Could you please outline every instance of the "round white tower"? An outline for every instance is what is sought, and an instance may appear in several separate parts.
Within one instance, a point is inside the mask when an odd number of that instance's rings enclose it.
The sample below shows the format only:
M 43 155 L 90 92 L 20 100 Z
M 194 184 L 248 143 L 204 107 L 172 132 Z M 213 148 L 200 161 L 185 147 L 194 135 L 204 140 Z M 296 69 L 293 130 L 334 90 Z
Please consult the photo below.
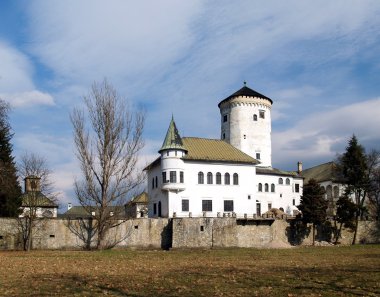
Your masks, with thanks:
M 261 162 L 258 166 L 267 167 L 271 167 L 271 108 L 273 101 L 269 98 L 247 87 L 244 81 L 244 87 L 220 102 L 218 105 L 221 115 L 221 139 L 224 140 L 240 150 Z
M 175 124 L 174 120 L 172 117 L 165 139 L 161 148 L 159 152 L 161 155 L 161 171 L 163 183 L 162 186 L 162 190 L 179 192 L 185 190 L 185 176 L 184 163 L 182 159 L 185 155 L 187 151 L 184 146 Z

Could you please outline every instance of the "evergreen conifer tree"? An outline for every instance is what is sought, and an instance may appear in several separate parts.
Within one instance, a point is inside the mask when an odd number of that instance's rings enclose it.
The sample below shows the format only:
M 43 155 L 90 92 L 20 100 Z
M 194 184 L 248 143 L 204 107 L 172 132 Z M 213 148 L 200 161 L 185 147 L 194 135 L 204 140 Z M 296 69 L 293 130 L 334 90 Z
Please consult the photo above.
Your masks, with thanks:
M 355 225 L 355 230 L 352 244 L 355 244 L 359 217 L 360 217 L 364 208 L 364 202 L 370 188 L 370 178 L 368 164 L 368 160 L 363 147 L 359 144 L 355 135 L 353 135 L 349 142 L 345 152 L 339 159 L 338 164 L 338 168 L 346 183 L 345 196 L 349 197 L 353 196 L 355 203 L 357 207 Z
M 12 135 L 8 117 L 9 105 L 0 99 L 0 217 L 14 217 L 18 215 L 21 204 L 21 189 L 18 181 L 17 172 L 14 159 L 12 155 L 12 146 L 10 142 Z
M 315 226 L 323 223 L 326 219 L 326 214 L 328 203 L 324 198 L 324 189 L 318 184 L 316 180 L 312 179 L 303 187 L 303 194 L 301 197 L 300 205 L 298 207 L 302 214 L 302 219 L 304 223 L 312 223 L 312 230 L 313 246 L 315 242 Z

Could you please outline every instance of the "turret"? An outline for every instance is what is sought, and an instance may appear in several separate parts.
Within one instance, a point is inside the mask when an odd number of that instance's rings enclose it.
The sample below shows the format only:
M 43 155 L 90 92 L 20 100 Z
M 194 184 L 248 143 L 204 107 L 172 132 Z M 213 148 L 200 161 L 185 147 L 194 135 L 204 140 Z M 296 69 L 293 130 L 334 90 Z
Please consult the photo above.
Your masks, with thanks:
M 244 87 L 220 102 L 218 105 L 221 115 L 221 139 L 227 142 L 254 158 L 261 162 L 258 166 L 267 167 L 271 167 L 271 108 L 273 101 L 269 98 L 247 87 L 244 81 Z
M 174 191 L 176 192 L 185 190 L 185 176 L 184 163 L 182 159 L 186 155 L 187 151 L 184 146 L 181 138 L 175 124 L 173 117 L 172 117 L 165 139 L 161 148 L 159 151 L 161 155 L 161 165 L 162 177 L 163 183 L 162 190 L 170 191 Z

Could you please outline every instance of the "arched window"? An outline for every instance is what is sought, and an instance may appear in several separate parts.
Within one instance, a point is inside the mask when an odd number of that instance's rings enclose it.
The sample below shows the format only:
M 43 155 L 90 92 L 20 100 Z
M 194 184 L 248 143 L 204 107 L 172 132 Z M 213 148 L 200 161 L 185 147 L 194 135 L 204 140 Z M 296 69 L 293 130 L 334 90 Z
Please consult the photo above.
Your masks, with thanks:
M 283 179 L 281 178 L 279 178 L 279 184 L 282 185 L 283 183 Z
M 266 182 L 265 185 L 265 192 L 269 192 L 269 186 Z
M 290 179 L 288 178 L 286 178 L 286 185 L 290 185 Z
M 257 121 L 257 115 L 255 113 L 253 116 L 253 121 Z
M 198 184 L 204 184 L 204 176 L 203 172 L 199 172 L 198 175 Z
M 208 172 L 207 175 L 207 184 L 213 184 L 213 176 L 211 172 Z
M 262 192 L 262 185 L 260 182 L 258 185 L 258 191 L 261 192 Z
M 234 185 L 238 185 L 238 175 L 239 174 L 235 173 L 233 175 L 233 183 Z
M 225 173 L 224 182 L 225 185 L 229 185 L 230 183 L 230 174 L 229 173 Z
M 333 194 L 334 198 L 338 198 L 339 196 L 339 190 L 338 186 L 334 186 L 333 190 Z
M 272 183 L 271 186 L 271 192 L 275 192 L 275 184 Z
M 332 201 L 332 186 L 330 185 L 329 184 L 326 188 L 326 193 L 327 199 L 328 201 Z
M 218 172 L 216 174 L 216 184 L 219 184 L 220 186 L 221 182 L 221 174 L 222 173 Z

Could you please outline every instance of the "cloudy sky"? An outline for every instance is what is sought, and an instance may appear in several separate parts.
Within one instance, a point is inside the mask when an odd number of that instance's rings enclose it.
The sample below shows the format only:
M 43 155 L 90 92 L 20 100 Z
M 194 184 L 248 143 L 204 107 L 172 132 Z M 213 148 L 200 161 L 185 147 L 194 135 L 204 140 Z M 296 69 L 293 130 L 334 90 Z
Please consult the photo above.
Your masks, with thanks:
M 354 133 L 367 150 L 380 147 L 380 0 L 292 1 L 194 1 L 54 0 L 5 0 L 0 2 L 0 97 L 12 105 L 10 118 L 14 134 L 13 142 L 16 159 L 25 151 L 37 153 L 45 157 L 54 173 L 56 189 L 61 192 L 61 205 L 74 200 L 72 189 L 74 177 L 80 175 L 75 157 L 69 115 L 73 107 L 81 105 L 83 95 L 87 94 L 93 82 L 107 78 L 124 98 L 136 107 L 145 107 L 147 114 L 143 162 L 149 162 L 155 157 L 165 135 L 172 113 L 182 136 L 219 138 L 220 118 L 217 103 L 242 87 L 245 79 L 249 87 L 273 99 L 272 126 L 273 166 L 294 171 L 297 161 L 303 161 L 305 168 L 329 161 L 344 150 L 350 136 Z

